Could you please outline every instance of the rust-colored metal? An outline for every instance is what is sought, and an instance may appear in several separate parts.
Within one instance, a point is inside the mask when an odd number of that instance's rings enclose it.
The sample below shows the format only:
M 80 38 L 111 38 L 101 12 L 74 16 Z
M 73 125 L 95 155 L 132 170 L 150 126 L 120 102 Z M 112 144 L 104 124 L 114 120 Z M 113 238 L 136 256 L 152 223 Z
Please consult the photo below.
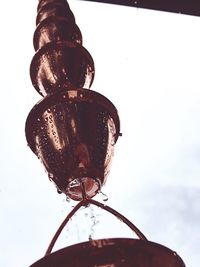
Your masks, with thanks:
M 44 257 L 32 265 L 30 267 L 45 267 L 49 266 L 56 267 L 185 267 L 184 263 L 177 253 L 159 244 L 148 241 L 141 231 L 125 217 L 110 207 L 95 200 L 85 198 L 77 204 L 67 216 L 58 229 L 53 238 L 48 248 Z M 117 238 L 96 240 L 92 240 L 65 248 L 55 252 L 51 253 L 56 242 L 63 229 L 75 213 L 83 206 L 87 206 L 93 204 L 109 212 L 126 224 L 137 235 L 139 239 Z
M 50 180 L 54 181 L 58 189 L 74 200 L 81 200 L 83 197 L 82 183 L 84 184 L 87 198 L 93 197 L 105 182 L 110 169 L 110 165 L 115 143 L 116 143 L 119 132 L 119 121 L 116 109 L 108 99 L 92 90 L 82 89 L 59 92 L 50 96 L 46 97 L 32 109 L 27 119 L 26 126 L 26 134 L 28 143 L 33 152 L 40 158 L 46 169 L 49 175 Z
M 68 247 L 60 250 L 45 257 L 40 260 L 32 265 L 30 267 L 75 267 L 185 267 L 184 263 L 178 255 L 173 251 L 159 244 L 152 242 L 144 240 L 133 239 L 123 238 L 115 238 L 111 239 L 94 240 L 74 245 Z
M 77 204 L 67 216 L 58 229 L 51 242 L 44 257 L 32 265 L 30 267 L 45 267 L 49 266 L 56 267 L 185 267 L 184 263 L 180 257 L 173 251 L 159 244 L 148 241 L 141 231 L 125 217 L 110 207 L 92 199 L 85 198 Z M 63 229 L 75 213 L 83 206 L 87 206 L 93 204 L 111 213 L 127 225 L 140 239 L 117 238 L 96 240 L 92 240 L 62 249 L 51 254 L 53 248 L 57 240 Z
M 46 252 L 45 256 L 49 255 L 51 253 L 54 246 L 59 236 L 64 228 L 68 222 L 79 209 L 83 206 L 87 206 L 91 204 L 92 204 L 101 208 L 114 215 L 115 216 L 124 223 L 137 235 L 139 239 L 148 241 L 147 240 L 147 239 L 141 231 L 131 222 L 124 216 L 112 208 L 95 200 L 86 198 L 79 202 L 67 216 L 58 229 L 49 245 L 49 246 Z
M 30 71 L 31 79 L 34 87 L 44 98 L 34 106 L 27 118 L 25 131 L 28 144 L 33 152 L 39 157 L 48 173 L 50 180 L 55 183 L 59 193 L 64 193 L 71 199 L 80 201 L 61 224 L 49 245 L 45 257 L 32 265 L 32 267 L 162 267 L 185 267 L 184 263 L 176 253 L 165 247 L 147 240 L 141 231 L 125 217 L 110 207 L 92 199 L 99 191 L 105 182 L 109 172 L 114 146 L 120 134 L 120 126 L 118 114 L 116 108 L 106 97 L 89 89 L 94 79 L 94 63 L 90 54 L 82 45 L 82 35 L 77 25 L 73 14 L 65 0 L 40 0 L 38 6 L 38 13 L 36 21 L 37 26 L 34 36 L 34 45 L 36 52 L 31 64 Z M 58 237 L 67 223 L 79 208 L 93 204 L 109 212 L 126 224 L 140 239 L 130 239 L 122 238 L 95 240 L 71 246 L 50 254 Z
M 94 63 L 92 58 L 88 51 L 82 46 L 82 36 L 80 30 L 76 24 L 74 16 L 68 4 L 65 0 L 40 0 L 38 6 L 38 14 L 36 20 L 37 27 L 35 31 L 33 41 L 36 52 L 32 60 L 30 68 L 30 74 L 33 85 L 38 92 L 45 98 L 34 106 L 27 118 L 25 131 L 28 144 L 32 150 L 40 159 L 44 165 L 49 175 L 50 180 L 54 182 L 59 192 L 62 192 L 74 200 L 82 200 L 84 192 L 87 198 L 93 197 L 101 188 L 105 182 L 110 169 L 110 165 L 114 147 L 119 135 L 119 119 L 116 109 L 110 101 L 103 96 L 89 89 L 94 79 Z M 85 192 L 81 189 L 84 183 Z

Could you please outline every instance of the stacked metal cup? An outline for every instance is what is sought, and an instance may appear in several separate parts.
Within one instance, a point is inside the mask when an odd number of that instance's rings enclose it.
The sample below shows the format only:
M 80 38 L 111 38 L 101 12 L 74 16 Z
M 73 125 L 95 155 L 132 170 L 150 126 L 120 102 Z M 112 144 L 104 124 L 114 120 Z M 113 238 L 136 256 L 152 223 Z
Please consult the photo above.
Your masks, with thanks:
M 94 63 L 92 58 L 88 51 L 82 46 L 82 35 L 77 25 L 73 14 L 65 0 L 40 0 L 38 6 L 38 12 L 36 20 L 36 28 L 33 41 L 36 52 L 32 60 L 30 68 L 30 73 L 32 84 L 39 94 L 43 96 L 43 99 L 33 107 L 27 118 L 25 130 L 28 144 L 32 150 L 42 162 L 49 175 L 50 180 L 54 182 L 59 193 L 64 193 L 70 198 L 74 200 L 80 200 L 84 198 L 93 198 L 105 182 L 110 169 L 110 165 L 114 147 L 119 135 L 119 119 L 117 111 L 113 104 L 106 98 L 102 95 L 89 89 L 91 87 L 94 77 Z
M 75 22 L 73 14 L 65 0 L 40 0 L 38 7 L 38 13 L 36 21 L 37 26 L 34 36 L 34 45 L 36 53 L 32 61 L 30 69 L 31 79 L 34 87 L 44 98 L 36 104 L 29 114 L 26 123 L 26 137 L 31 150 L 40 158 L 48 173 L 50 178 L 56 185 L 58 192 L 62 192 L 74 200 L 81 200 L 68 215 L 57 231 L 44 257 L 32 265 L 32 267 L 57 266 L 61 267 L 68 266 L 93 266 L 162 267 L 185 267 L 184 263 L 176 253 L 165 247 L 147 240 L 143 234 L 131 223 L 124 216 L 107 206 L 91 199 L 101 188 L 104 183 L 109 172 L 114 146 L 119 135 L 119 119 L 116 108 L 107 98 L 89 89 L 94 79 L 94 64 L 91 56 L 83 46 L 81 33 Z M 59 235 L 63 228 L 76 211 L 87 203 L 93 204 L 108 211 L 123 221 L 136 233 L 140 239 L 117 238 L 94 240 L 71 246 L 50 254 L 53 247 Z

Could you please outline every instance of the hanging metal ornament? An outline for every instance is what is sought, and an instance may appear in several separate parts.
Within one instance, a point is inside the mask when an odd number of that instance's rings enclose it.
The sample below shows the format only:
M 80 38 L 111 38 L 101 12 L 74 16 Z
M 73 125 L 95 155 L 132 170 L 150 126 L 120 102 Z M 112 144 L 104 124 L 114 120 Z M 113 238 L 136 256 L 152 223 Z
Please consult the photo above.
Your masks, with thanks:
M 33 107 L 27 118 L 25 130 L 28 144 L 31 149 L 40 159 L 48 173 L 50 180 L 54 182 L 59 193 L 63 193 L 73 200 L 80 201 L 68 215 L 59 228 L 52 240 L 44 257 L 31 267 L 114 267 L 120 266 L 129 267 L 184 267 L 184 263 L 176 253 L 161 245 L 148 241 L 138 228 L 122 215 L 110 207 L 91 199 L 98 193 L 105 182 L 109 172 L 114 146 L 120 134 L 120 126 L 118 114 L 116 108 L 106 97 L 89 89 L 94 79 L 94 63 L 90 54 L 82 45 L 82 35 L 77 25 L 73 14 L 65 0 L 40 0 L 38 6 L 38 14 L 36 20 L 36 29 L 34 35 L 34 45 L 36 52 L 31 63 L 30 72 L 32 83 L 38 93 L 42 95 L 43 99 Z M 62 230 L 70 219 L 81 206 L 95 205 L 113 214 L 128 226 L 137 235 L 138 239 L 119 238 L 95 240 L 71 246 L 52 253 L 53 247 Z
M 36 104 L 29 114 L 26 123 L 26 137 L 29 145 L 32 150 L 40 159 L 44 165 L 49 175 L 50 180 L 55 183 L 59 192 L 62 192 L 72 199 L 79 200 L 83 199 L 82 186 L 84 185 L 86 197 L 92 198 L 101 188 L 104 183 L 109 172 L 110 165 L 114 147 L 119 135 L 119 120 L 116 108 L 108 99 L 96 92 L 89 90 L 94 78 L 94 63 L 92 57 L 82 45 L 82 37 L 79 29 L 75 22 L 75 19 L 66 1 L 47 1 L 41 0 L 38 6 L 38 13 L 36 21 L 37 27 L 34 36 L 34 46 L 37 51 L 31 63 L 30 70 L 31 78 L 34 88 L 45 98 Z

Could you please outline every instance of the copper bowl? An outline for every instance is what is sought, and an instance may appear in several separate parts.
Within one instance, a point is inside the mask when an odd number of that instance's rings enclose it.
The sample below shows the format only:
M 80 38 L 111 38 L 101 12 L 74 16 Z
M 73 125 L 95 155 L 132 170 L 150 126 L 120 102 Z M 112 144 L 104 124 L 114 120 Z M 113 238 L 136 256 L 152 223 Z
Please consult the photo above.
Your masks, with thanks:
M 123 238 L 115 238 L 111 239 L 107 239 L 95 240 L 74 245 L 64 248 L 44 257 L 32 265 L 30 267 L 185 267 L 185 265 L 181 258 L 173 251 L 166 247 L 156 243 L 144 240 Z

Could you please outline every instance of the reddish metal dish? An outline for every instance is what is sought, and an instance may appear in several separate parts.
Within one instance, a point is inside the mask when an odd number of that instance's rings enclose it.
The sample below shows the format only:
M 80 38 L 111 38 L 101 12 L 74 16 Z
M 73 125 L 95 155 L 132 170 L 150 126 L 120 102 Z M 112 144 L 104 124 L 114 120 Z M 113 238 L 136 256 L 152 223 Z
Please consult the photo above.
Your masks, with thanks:
M 41 259 L 32 265 L 30 267 L 185 267 L 185 265 L 180 257 L 173 251 L 159 244 L 144 240 L 133 239 L 123 238 L 115 238 L 109 239 L 94 240 L 70 246 L 55 252 Z

